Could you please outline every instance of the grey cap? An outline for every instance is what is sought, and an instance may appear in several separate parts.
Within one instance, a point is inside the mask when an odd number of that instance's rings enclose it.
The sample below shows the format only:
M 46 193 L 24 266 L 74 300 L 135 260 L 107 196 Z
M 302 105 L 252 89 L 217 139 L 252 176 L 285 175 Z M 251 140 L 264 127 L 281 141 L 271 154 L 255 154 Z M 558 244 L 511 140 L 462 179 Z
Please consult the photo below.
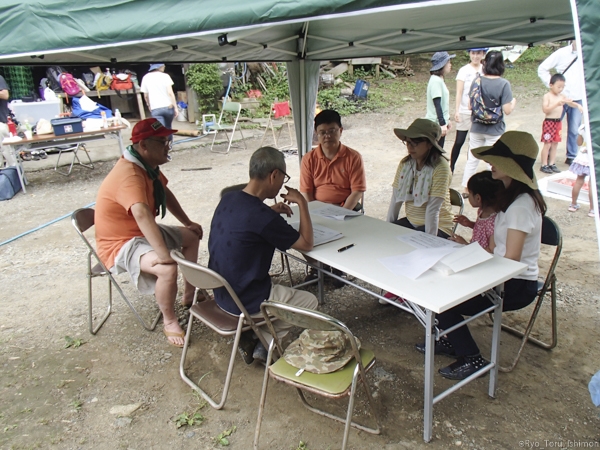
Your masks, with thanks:
M 432 66 L 429 71 L 435 71 L 439 70 L 445 66 L 448 61 L 456 56 L 455 54 L 451 55 L 447 52 L 435 52 L 431 59 Z

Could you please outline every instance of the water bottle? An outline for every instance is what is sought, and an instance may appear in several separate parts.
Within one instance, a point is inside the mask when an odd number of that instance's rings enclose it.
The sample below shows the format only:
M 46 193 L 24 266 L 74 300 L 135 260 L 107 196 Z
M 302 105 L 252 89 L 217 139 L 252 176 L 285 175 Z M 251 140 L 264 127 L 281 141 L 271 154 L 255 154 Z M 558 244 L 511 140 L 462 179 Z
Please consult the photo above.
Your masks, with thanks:
M 116 108 L 115 113 L 116 125 L 121 125 L 122 123 L 121 118 L 121 114 L 118 108 L 117 110 Z
M 7 125 L 9 130 L 10 136 L 17 136 L 18 133 L 16 127 L 15 123 L 12 120 L 10 116 L 8 116 L 7 119 Z

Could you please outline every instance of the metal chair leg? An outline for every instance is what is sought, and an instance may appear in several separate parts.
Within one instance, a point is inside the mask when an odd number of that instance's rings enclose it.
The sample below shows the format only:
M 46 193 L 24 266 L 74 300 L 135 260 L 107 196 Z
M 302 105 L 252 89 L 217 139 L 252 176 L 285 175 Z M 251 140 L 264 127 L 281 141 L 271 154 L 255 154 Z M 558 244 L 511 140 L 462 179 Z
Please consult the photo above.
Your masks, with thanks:
M 89 330 L 92 335 L 96 335 L 99 330 L 103 325 L 106 321 L 110 315 L 112 311 L 112 284 L 109 278 L 108 285 L 109 297 L 107 310 L 94 328 L 93 311 L 93 287 L 92 282 L 94 277 L 91 270 L 91 258 L 92 256 L 90 252 L 88 255 L 88 271 L 87 275 L 88 281 L 88 318 Z
M 218 410 L 222 409 L 226 401 L 229 389 L 236 357 L 237 349 L 240 339 L 244 321 L 243 315 L 240 315 L 232 349 L 225 381 L 220 401 L 218 403 L 207 393 L 203 390 L 186 375 L 184 366 L 190 341 L 191 331 L 194 317 L 191 313 L 188 325 L 188 329 L 186 333 L 184 346 L 180 363 L 180 375 L 183 381 L 199 393 L 213 408 Z

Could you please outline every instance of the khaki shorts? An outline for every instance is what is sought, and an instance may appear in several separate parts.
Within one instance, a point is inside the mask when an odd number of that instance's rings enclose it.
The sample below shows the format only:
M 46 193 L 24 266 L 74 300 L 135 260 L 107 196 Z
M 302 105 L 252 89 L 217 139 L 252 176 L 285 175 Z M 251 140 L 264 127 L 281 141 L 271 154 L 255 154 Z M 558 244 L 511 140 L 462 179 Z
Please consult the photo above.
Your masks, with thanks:
M 472 123 L 470 114 L 459 114 L 461 121 L 459 122 L 455 122 L 455 125 L 456 131 L 469 131 L 471 127 Z
M 145 237 L 135 237 L 123 245 L 116 257 L 114 266 L 110 270 L 112 274 L 119 274 L 125 272 L 129 273 L 132 282 L 142 294 L 149 295 L 154 294 L 156 281 L 156 276 L 141 271 L 140 266 L 140 261 L 142 256 L 154 250 Z M 161 225 L 158 225 L 166 245 L 169 250 L 180 250 L 182 246 L 182 238 L 180 229 L 177 227 Z

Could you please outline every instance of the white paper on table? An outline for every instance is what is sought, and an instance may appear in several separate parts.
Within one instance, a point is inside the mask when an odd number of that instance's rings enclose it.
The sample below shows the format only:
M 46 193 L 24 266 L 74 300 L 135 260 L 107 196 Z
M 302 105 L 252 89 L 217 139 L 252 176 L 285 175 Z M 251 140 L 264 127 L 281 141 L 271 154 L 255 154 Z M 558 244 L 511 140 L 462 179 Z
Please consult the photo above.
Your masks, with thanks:
M 311 215 L 315 215 L 331 219 L 343 221 L 347 217 L 359 216 L 363 214 L 359 212 L 351 210 L 335 205 L 327 205 L 320 208 L 309 211 Z
M 329 242 L 343 238 L 343 234 L 337 231 L 321 225 L 313 223 L 313 230 L 314 246 L 316 246 Z M 290 222 L 289 225 L 293 227 L 297 231 L 299 232 L 300 222 Z
M 462 245 L 448 239 L 441 238 L 437 236 L 418 231 L 397 236 L 397 239 L 418 249 L 423 249 L 443 247 L 459 247 Z
M 458 249 L 441 259 L 432 269 L 448 275 L 459 272 L 493 258 L 493 256 L 485 250 L 476 242 L 475 242 Z
M 414 280 L 431 268 L 443 258 L 449 254 L 456 251 L 456 248 L 444 246 L 444 247 L 427 248 L 419 249 L 403 255 L 397 255 L 377 260 L 384 265 L 388 270 L 397 275 L 406 277 Z

